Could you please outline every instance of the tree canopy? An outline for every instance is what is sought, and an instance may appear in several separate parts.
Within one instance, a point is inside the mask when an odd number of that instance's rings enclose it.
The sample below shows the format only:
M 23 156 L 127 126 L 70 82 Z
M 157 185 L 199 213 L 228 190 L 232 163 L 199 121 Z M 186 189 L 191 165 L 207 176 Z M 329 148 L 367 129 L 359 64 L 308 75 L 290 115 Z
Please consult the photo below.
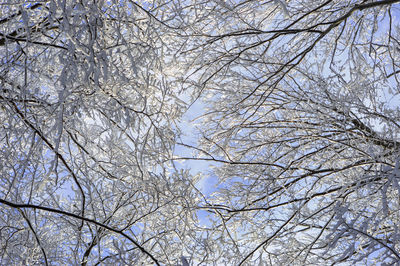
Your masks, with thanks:
M 110 1 L 66 0 L 31 1 L 8 0 L 0 3 L 0 262 L 5 265 L 239 265 L 297 265 L 372 264 L 393 265 L 400 260 L 400 0 L 277 0 L 149 1 L 114 0 Z M 197 173 L 189 168 L 201 164 Z

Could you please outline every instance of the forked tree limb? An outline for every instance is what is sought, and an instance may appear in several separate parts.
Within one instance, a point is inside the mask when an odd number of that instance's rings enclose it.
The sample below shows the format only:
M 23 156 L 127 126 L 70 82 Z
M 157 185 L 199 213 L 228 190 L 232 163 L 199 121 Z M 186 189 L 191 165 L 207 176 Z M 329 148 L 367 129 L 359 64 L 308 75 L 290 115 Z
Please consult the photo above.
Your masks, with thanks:
M 99 222 L 93 219 L 88 218 L 72 213 L 48 207 L 31 204 L 22 204 L 14 203 L 0 198 L 0 203 L 16 209 L 35 209 L 48 212 L 59 214 L 78 219 L 82 221 L 91 223 L 108 230 L 112 232 L 116 233 L 124 237 L 134 244 L 140 251 L 148 256 L 155 264 L 159 266 L 160 264 L 156 258 L 136 241 L 130 236 L 123 232 L 123 230 L 117 229 Z

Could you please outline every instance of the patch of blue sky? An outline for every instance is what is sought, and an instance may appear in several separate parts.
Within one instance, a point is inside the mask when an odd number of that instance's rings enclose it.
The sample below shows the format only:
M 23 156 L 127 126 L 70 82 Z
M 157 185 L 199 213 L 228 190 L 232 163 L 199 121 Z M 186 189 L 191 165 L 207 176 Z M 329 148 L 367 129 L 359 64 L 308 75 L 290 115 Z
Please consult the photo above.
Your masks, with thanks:
M 190 172 L 194 175 L 200 174 L 201 176 L 200 180 L 196 183 L 196 187 L 207 197 L 213 192 L 216 191 L 216 186 L 217 182 L 216 178 L 207 176 L 207 173 L 211 172 L 211 167 L 216 164 L 214 162 L 203 160 L 195 160 L 186 159 L 182 160 L 177 160 L 176 163 L 179 168 L 186 169 L 190 169 Z M 198 144 L 197 142 L 200 136 L 196 128 L 196 119 L 202 115 L 205 107 L 201 100 L 198 100 L 192 104 L 181 120 L 179 125 L 182 130 L 180 141 L 183 144 L 189 145 L 196 148 Z M 182 158 L 197 158 L 197 155 L 202 158 L 206 157 L 203 153 L 198 154 L 198 150 L 182 145 L 177 144 L 174 151 L 175 157 Z

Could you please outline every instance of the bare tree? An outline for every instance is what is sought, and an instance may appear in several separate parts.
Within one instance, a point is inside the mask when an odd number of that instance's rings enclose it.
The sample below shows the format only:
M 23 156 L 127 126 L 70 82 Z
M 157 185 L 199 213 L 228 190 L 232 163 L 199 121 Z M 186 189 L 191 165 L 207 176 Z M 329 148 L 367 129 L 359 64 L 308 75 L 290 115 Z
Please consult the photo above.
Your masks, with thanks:
M 371 263 L 392 264 L 400 261 L 399 215 L 400 197 L 399 171 L 400 121 L 400 53 L 399 0 L 299 1 L 272 0 L 204 1 L 14 1 L 0 2 L 0 183 L 0 264 L 163 265 L 320 265 L 344 263 Z M 206 108 L 197 120 L 198 145 L 186 143 L 179 137 L 185 129 L 180 122 L 183 115 L 195 102 L 201 102 Z M 177 159 L 187 164 L 198 161 L 209 161 L 211 170 L 205 169 L 200 176 L 177 167 Z M 213 194 L 202 193 L 197 183 L 200 178 L 214 178 L 219 182 Z M 177 155 L 176 150 L 183 147 L 195 153 L 186 156 Z
M 180 56 L 188 74 L 183 80 L 187 90 L 196 86 L 192 101 L 202 101 L 207 110 L 198 118 L 200 139 L 199 145 L 191 147 L 198 155 L 188 159 L 214 162 L 214 170 L 208 175 L 219 180 L 219 185 L 212 197 L 201 196 L 197 208 L 209 211 L 210 225 L 203 226 L 204 235 L 210 246 L 209 262 L 256 265 L 256 263 L 272 265 L 334 264 L 342 262 L 384 263 L 389 264 L 400 261 L 399 231 L 399 158 L 400 136 L 399 44 L 398 1 L 218 1 L 197 3 L 206 14 L 182 35 L 183 39 L 196 41 L 183 43 Z
M 182 254 L 180 246 L 184 235 L 186 217 L 181 212 L 185 203 L 181 198 L 190 199 L 185 178 L 187 172 L 175 173 L 171 165 L 165 164 L 166 158 L 170 158 L 176 133 L 174 121 L 183 110 L 163 72 L 169 67 L 161 58 L 167 51 L 162 40 L 169 37 L 168 26 L 153 15 L 158 9 L 158 3 L 127 1 L 9 1 L 1 3 L 0 36 L 0 118 L 2 122 L 0 131 L 1 211 L 0 220 L 1 264 L 13 265 L 18 264 L 105 264 L 176 263 Z

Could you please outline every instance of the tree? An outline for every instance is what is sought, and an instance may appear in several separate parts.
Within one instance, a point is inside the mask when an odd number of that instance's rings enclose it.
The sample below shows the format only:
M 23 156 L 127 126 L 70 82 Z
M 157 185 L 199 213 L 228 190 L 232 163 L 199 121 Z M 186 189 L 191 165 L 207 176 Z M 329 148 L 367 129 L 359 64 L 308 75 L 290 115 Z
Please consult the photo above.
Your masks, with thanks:
M 354 263 L 395 263 L 400 261 L 398 222 L 400 201 L 399 171 L 400 123 L 399 93 L 400 31 L 396 15 L 400 14 L 398 0 L 364 1 L 359 0 L 339 1 L 253 1 L 83 1 L 60 1 L 6 2 L 0 12 L 0 117 L 3 124 L 0 133 L 0 208 L 1 264 L 94 264 L 237 265 L 286 265 Z M 184 132 L 182 118 L 195 102 L 201 102 L 206 110 L 197 119 L 197 144 L 186 143 L 181 137 Z M 180 167 L 177 160 L 188 166 L 193 161 L 210 161 L 211 171 L 204 170 L 200 177 Z M 202 192 L 198 184 L 199 178 L 215 178 L 220 182 L 211 196 Z M 186 155 L 177 154 L 176 150 L 183 147 L 195 153 Z M 208 222 L 204 222 L 204 211 L 210 216 Z
M 42 1 L 32 2 L 16 1 L 2 3 L 0 49 L 1 60 L 0 77 L 1 131 L 0 135 L 1 207 L 1 264 L 107 264 L 174 263 L 182 254 L 176 243 L 180 243 L 185 236 L 185 216 L 182 212 L 182 198 L 190 202 L 190 191 L 186 191 L 185 172 L 173 172 L 172 166 L 163 162 L 171 156 L 175 135 L 174 122 L 183 110 L 164 74 L 165 64 L 161 57 L 167 52 L 162 40 L 168 37 L 168 29 L 149 12 L 158 10 L 148 2 L 120 1 L 114 3 L 102 1 Z
M 192 59 L 188 65 L 187 87 L 198 85 L 193 100 L 202 99 L 207 110 L 199 119 L 200 145 L 191 147 L 198 155 L 192 159 L 218 163 L 209 175 L 219 179 L 219 187 L 213 197 L 204 197 L 198 204 L 198 208 L 210 212 L 212 225 L 203 229 L 212 239 L 213 260 L 220 256 L 232 264 L 264 265 L 324 265 L 341 263 L 379 263 L 392 264 L 400 261 L 400 252 L 398 228 L 399 216 L 399 149 L 400 145 L 399 94 L 399 26 L 396 18 L 399 14 L 399 1 L 325 1 L 218 1 L 202 4 L 210 13 L 186 32 L 186 39 L 196 35 L 197 43 L 187 42 L 182 50 L 184 60 Z

